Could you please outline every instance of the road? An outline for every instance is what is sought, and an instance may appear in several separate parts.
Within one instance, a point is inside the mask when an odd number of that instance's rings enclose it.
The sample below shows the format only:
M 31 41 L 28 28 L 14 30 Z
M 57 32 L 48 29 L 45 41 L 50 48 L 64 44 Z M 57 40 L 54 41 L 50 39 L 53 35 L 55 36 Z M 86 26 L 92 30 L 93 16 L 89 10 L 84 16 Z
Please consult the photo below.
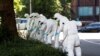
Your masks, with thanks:
M 82 52 L 82 56 L 100 56 L 100 33 L 78 33 L 79 35 L 80 40 L 81 38 L 81 46 Z M 62 32 L 60 36 L 60 37 L 64 37 L 62 35 Z M 63 38 L 59 38 L 61 39 Z
M 82 52 L 82 56 L 100 56 L 100 39 L 90 39 L 88 40 L 81 40 L 81 46 Z
M 79 33 L 79 36 L 81 40 L 81 46 L 82 52 L 82 56 L 100 56 L 100 33 Z

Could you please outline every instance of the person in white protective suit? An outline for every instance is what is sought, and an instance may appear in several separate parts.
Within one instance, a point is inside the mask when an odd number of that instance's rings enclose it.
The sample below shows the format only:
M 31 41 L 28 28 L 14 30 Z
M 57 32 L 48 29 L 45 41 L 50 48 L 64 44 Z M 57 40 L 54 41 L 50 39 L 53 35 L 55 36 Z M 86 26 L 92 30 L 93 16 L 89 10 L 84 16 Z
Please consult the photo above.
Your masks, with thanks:
M 63 51 L 68 52 L 68 56 L 74 56 L 75 55 L 74 52 L 75 49 L 76 56 L 81 56 L 81 51 L 80 44 L 80 40 L 78 34 L 77 26 L 76 21 L 69 21 L 65 23 L 64 28 L 64 34 L 65 36 L 63 42 L 62 41 L 63 47 Z
M 41 28 L 40 29 L 40 30 L 44 30 L 44 42 L 47 44 L 52 44 L 52 37 L 55 36 L 57 28 L 57 25 L 55 20 L 51 19 L 42 18 L 40 21 Z M 42 14 L 41 16 L 43 16 Z
M 26 36 L 28 40 L 28 38 L 30 33 L 30 27 L 32 19 L 31 19 L 29 14 L 25 14 L 24 16 L 28 19 L 26 24 L 27 34 Z
M 30 39 L 38 39 L 37 34 L 37 33 L 39 29 L 38 30 L 39 26 L 39 23 L 38 22 L 40 18 L 38 17 L 40 17 L 38 13 L 32 13 L 31 15 L 30 13 L 30 18 L 33 19 L 30 26 L 31 27 L 30 30 L 31 28 L 30 33 Z
M 39 15 L 37 15 L 35 20 L 34 24 L 33 28 L 34 27 L 32 32 L 30 36 L 30 37 L 34 37 L 32 36 L 35 35 L 35 39 L 40 41 L 43 42 L 43 39 L 44 35 L 43 37 L 44 31 L 45 30 L 40 30 L 41 26 L 40 25 L 40 21 L 44 22 L 46 19 L 46 17 L 41 14 Z M 44 26 L 42 28 L 46 26 L 44 24 Z
M 44 42 L 44 35 L 46 28 L 46 23 L 44 22 L 48 19 L 42 14 L 40 14 L 40 18 L 38 22 L 39 22 L 39 26 L 40 34 L 40 39 L 38 39 L 42 42 Z
M 30 27 L 29 27 L 31 20 L 29 14 L 25 14 L 24 16 L 28 19 L 26 26 L 26 27 L 28 31 Z
M 62 44 L 63 48 L 62 46 L 63 50 L 63 51 L 68 52 L 68 56 L 74 56 L 74 48 L 75 50 L 76 56 L 81 56 L 81 52 L 80 43 L 79 36 L 78 38 L 77 26 L 81 26 L 81 23 L 76 23 L 76 21 L 71 21 L 64 19 L 66 17 L 64 17 L 58 13 L 57 12 L 54 16 L 55 18 L 60 19 L 60 27 L 62 26 L 62 28 L 60 28 L 61 29 L 60 31 L 63 30 L 64 40 L 63 38 Z M 55 45 L 57 45 L 56 42 Z M 58 32 L 59 30 L 58 28 Z M 57 38 L 57 37 L 56 36 L 56 38 Z M 57 39 L 57 41 L 58 41 L 58 40 Z
M 68 18 L 64 16 L 59 13 L 56 13 L 55 12 L 54 17 L 58 22 L 58 24 L 59 22 L 58 27 L 55 39 L 55 48 L 59 48 L 59 38 L 60 32 L 64 32 L 63 31 L 64 24 L 68 21 L 69 21 Z M 65 36 L 64 35 L 64 37 L 65 37 Z

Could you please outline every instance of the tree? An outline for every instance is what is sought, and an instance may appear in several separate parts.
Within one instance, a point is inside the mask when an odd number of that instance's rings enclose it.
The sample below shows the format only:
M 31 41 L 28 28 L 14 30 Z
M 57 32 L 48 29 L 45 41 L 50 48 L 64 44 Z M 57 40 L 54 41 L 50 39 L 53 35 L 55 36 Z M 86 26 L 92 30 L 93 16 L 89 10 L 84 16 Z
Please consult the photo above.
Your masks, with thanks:
M 22 4 L 22 0 L 14 0 L 14 10 L 16 15 L 17 15 L 21 12 L 23 8 L 24 8 L 26 7 Z
M 48 17 L 52 17 L 54 14 L 54 13 L 58 12 L 62 12 L 63 8 L 61 5 L 60 1 L 58 0 L 32 0 L 32 12 L 35 12 L 42 13 Z M 24 4 L 26 7 L 27 8 L 23 9 L 23 12 L 28 13 L 29 13 L 29 0 L 23 1 L 25 0 L 22 0 Z
M 17 29 L 16 28 L 15 15 L 14 11 L 13 0 L 2 0 L 2 8 L 1 6 L 2 11 L 1 15 L 2 19 L 1 20 L 2 24 L 1 24 L 3 31 L 2 29 L 2 34 L 4 34 L 2 37 L 3 39 L 11 39 L 16 36 L 18 36 Z M 7 33 L 4 32 L 8 31 L 7 32 Z M 4 37 L 5 36 L 7 37 Z M 0 38 L 1 38 L 1 37 L 0 37 Z
M 63 10 L 63 9 L 59 0 L 34 0 L 32 1 L 33 5 L 33 12 L 37 12 L 42 13 L 48 17 L 51 17 L 55 14 L 53 13 L 60 12 Z
M 70 13 L 71 5 L 71 0 L 60 0 L 63 8 L 64 8 L 62 12 L 62 14 L 68 17 L 69 18 L 71 18 L 71 11 Z

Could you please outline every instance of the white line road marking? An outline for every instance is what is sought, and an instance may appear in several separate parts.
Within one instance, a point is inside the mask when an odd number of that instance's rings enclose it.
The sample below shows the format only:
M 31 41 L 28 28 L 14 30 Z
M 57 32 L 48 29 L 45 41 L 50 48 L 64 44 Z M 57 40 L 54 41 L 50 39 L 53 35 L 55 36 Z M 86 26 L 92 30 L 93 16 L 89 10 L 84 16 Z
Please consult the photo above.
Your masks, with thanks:
M 99 45 L 100 45 L 100 43 L 96 43 L 92 41 L 87 40 L 83 40 L 83 41 L 94 44 Z

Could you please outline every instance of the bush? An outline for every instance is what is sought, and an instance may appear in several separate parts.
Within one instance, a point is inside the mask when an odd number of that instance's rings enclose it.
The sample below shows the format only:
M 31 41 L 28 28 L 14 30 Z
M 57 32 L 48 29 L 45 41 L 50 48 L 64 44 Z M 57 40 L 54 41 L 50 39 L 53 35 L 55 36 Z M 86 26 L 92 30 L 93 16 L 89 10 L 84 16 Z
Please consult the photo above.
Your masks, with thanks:
M 12 37 L 10 32 L 5 26 L 4 29 L 1 25 L 0 28 L 0 42 L 8 40 L 11 40 Z
M 65 56 L 65 54 L 58 50 L 53 48 L 48 45 L 46 45 L 40 42 L 34 40 L 34 41 L 23 40 L 21 39 L 14 39 L 16 40 L 5 42 L 0 44 L 0 56 Z

